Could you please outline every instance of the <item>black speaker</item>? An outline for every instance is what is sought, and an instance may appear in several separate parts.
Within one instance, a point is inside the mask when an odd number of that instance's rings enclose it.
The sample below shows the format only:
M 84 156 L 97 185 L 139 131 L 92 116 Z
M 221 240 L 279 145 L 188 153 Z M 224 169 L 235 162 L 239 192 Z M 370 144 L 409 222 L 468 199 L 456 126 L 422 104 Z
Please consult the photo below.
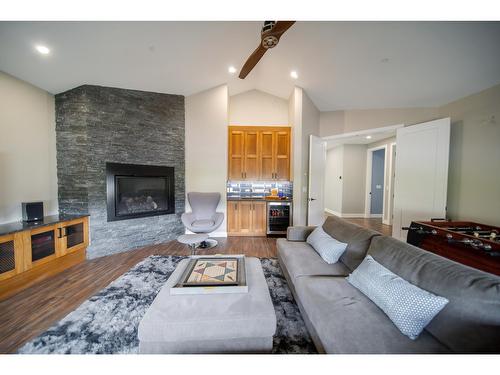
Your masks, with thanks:
M 38 221 L 44 220 L 43 219 L 44 215 L 43 210 L 43 202 L 23 202 L 22 205 L 22 220 L 27 222 Z

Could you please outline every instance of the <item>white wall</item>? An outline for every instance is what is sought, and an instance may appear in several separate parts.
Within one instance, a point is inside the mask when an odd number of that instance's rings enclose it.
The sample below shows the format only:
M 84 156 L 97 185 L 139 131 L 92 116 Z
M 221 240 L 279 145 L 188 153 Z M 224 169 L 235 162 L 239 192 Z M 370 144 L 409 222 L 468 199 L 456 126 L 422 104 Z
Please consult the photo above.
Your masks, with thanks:
M 55 117 L 55 103 L 52 95 L 25 82 L 0 72 L 0 224 L 21 220 L 21 202 L 34 201 L 44 201 L 44 215 L 52 215 L 58 213 L 57 192 L 57 187 Z
M 302 149 L 301 156 L 302 160 L 301 171 L 301 196 L 294 195 L 294 201 L 298 196 L 300 201 L 296 202 L 301 205 L 301 215 L 304 224 L 308 221 L 306 219 L 308 206 L 308 199 L 309 159 L 309 153 L 310 135 L 314 135 L 319 136 L 320 132 L 320 112 L 308 96 L 304 90 L 302 90 L 302 116 L 301 139 L 301 145 Z
M 226 236 L 226 220 L 227 216 L 226 205 L 227 152 L 228 141 L 227 137 L 228 115 L 228 90 L 226 84 L 212 89 L 190 96 L 186 97 L 185 107 L 186 115 L 185 121 L 186 163 L 186 192 L 196 191 L 201 192 L 221 192 L 221 201 L 217 210 L 225 214 L 225 220 L 213 236 Z M 191 210 L 186 199 L 186 212 Z
M 500 226 L 500 84 L 489 89 L 440 107 L 440 117 L 451 117 L 450 161 L 449 166 L 448 197 L 448 216 L 454 220 L 469 220 L 492 225 Z
M 289 126 L 288 107 L 288 101 L 267 93 L 257 90 L 251 90 L 240 94 L 229 97 L 229 125 L 275 126 L 280 125 Z
M 325 170 L 325 210 L 330 213 L 341 216 L 342 210 L 343 180 L 342 181 L 343 171 L 343 144 L 332 148 L 327 151 Z
M 401 108 L 397 109 L 378 109 L 352 110 L 321 112 L 320 121 L 320 131 L 322 137 L 365 130 L 400 124 L 410 125 L 439 118 L 439 112 L 437 108 Z

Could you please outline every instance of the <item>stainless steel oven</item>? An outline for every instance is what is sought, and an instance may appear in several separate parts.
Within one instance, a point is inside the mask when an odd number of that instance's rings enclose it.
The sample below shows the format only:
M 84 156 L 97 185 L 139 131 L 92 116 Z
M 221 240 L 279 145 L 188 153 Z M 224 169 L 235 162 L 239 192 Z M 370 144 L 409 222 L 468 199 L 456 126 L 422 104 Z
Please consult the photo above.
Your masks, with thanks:
M 286 202 L 267 202 L 267 234 L 286 234 L 288 226 L 292 225 L 292 202 L 288 201 Z

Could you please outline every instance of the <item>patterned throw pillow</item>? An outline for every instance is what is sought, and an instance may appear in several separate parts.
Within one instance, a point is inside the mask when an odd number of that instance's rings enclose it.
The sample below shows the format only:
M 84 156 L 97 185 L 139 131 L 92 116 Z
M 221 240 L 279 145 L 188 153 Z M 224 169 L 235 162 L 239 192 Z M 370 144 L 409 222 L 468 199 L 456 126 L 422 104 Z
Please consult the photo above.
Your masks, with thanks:
M 402 333 L 414 341 L 430 322 L 445 306 L 449 302 L 445 297 L 437 296 L 410 283 L 395 274 L 377 262 L 369 254 L 354 272 L 347 277 L 347 281 L 363 293 L 381 309 L 386 313 L 391 320 Z
M 312 246 L 317 253 L 321 256 L 323 260 L 329 264 L 333 264 L 336 263 L 344 252 L 348 244 L 340 242 L 329 235 L 323 230 L 321 226 L 319 226 L 307 237 L 306 242 Z

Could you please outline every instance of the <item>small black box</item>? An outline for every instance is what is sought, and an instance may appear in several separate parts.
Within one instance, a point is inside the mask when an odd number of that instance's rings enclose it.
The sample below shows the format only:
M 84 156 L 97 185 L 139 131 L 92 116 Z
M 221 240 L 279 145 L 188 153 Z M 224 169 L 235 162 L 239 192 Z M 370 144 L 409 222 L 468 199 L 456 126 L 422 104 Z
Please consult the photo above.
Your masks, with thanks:
M 22 205 L 22 220 L 27 222 L 38 221 L 44 220 L 43 219 L 44 215 L 43 210 L 43 202 L 23 202 Z

